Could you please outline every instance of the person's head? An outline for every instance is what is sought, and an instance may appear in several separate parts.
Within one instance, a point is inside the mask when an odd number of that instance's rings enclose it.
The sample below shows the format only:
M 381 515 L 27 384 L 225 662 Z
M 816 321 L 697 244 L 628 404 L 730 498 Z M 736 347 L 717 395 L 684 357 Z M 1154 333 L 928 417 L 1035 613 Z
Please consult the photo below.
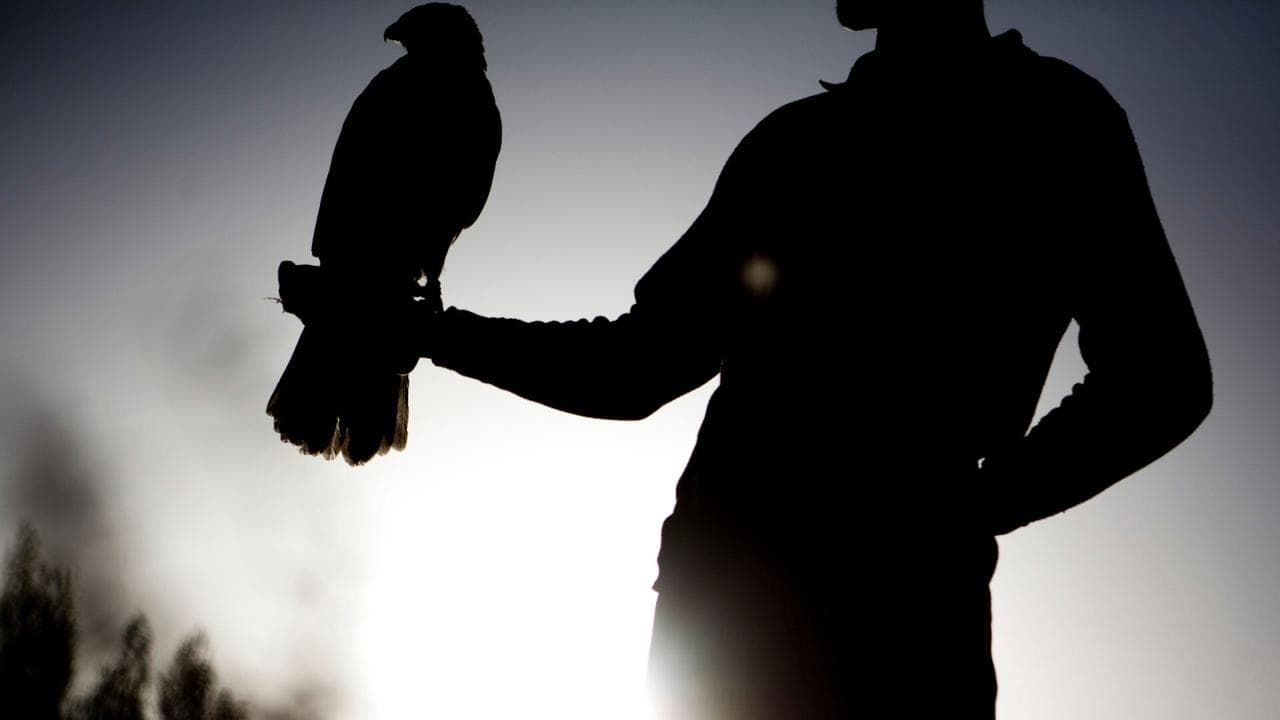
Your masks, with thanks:
M 887 23 L 904 23 L 915 24 L 947 17 L 960 17 L 982 12 L 984 0 L 837 0 L 837 16 L 840 23 L 850 30 L 880 29 Z

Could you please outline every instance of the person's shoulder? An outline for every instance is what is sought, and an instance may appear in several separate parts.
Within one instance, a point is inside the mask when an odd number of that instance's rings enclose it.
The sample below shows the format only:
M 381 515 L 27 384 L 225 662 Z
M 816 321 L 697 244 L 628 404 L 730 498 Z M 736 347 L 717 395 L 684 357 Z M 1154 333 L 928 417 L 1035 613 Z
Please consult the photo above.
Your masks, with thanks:
M 763 171 L 770 172 L 790 163 L 801 162 L 818 130 L 829 122 L 828 101 L 820 94 L 789 102 L 769 113 L 752 127 L 738 142 L 729 156 L 721 173 L 722 182 L 728 177 L 749 176 Z
M 828 91 L 791 101 L 770 112 L 753 127 L 739 144 L 739 151 L 794 151 L 805 142 L 823 134 L 822 129 L 837 123 L 838 104 Z
M 1021 71 L 1025 73 L 1028 86 L 1036 89 L 1037 93 L 1049 102 L 1072 110 L 1073 114 L 1094 113 L 1105 116 L 1124 116 L 1124 111 L 1111 93 L 1099 79 L 1066 60 L 1028 50 L 1021 65 Z
M 757 127 L 765 131 L 783 131 L 810 126 L 814 123 L 824 121 L 839 109 L 837 100 L 828 90 L 786 103 L 765 116 Z

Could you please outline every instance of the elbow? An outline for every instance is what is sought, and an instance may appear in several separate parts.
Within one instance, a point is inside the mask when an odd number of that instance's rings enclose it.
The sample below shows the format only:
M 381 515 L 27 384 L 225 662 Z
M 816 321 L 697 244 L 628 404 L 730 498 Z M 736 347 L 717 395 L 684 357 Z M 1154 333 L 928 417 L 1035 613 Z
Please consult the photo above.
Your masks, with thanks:
M 659 408 L 655 407 L 636 407 L 625 413 L 620 414 L 613 419 L 624 421 L 639 421 L 644 420 L 651 416 Z
M 553 398 L 523 394 L 524 397 L 572 414 L 596 419 L 626 421 L 638 421 L 648 418 L 666 402 L 651 394 L 637 391 L 636 387 L 624 387 L 604 385 L 593 385 L 570 397 L 560 396 Z
M 1201 425 L 1211 412 L 1214 402 L 1214 396 L 1212 375 L 1207 366 L 1194 383 L 1194 388 L 1189 395 L 1186 405 L 1186 412 L 1190 425 L 1188 434 Z
M 1135 368 L 1134 382 L 1141 387 L 1154 414 L 1149 416 L 1155 427 L 1164 427 L 1167 436 L 1176 436 L 1176 442 L 1180 442 L 1189 436 L 1207 419 L 1214 405 L 1214 382 L 1208 351 L 1201 334 L 1197 332 L 1179 338 L 1177 342 L 1153 343 L 1140 368 Z
M 1214 404 L 1213 376 L 1207 350 L 1202 340 L 1193 356 L 1194 360 L 1185 375 L 1187 388 L 1185 403 L 1187 416 L 1190 423 L 1188 434 L 1196 429 L 1209 415 Z
M 1188 437 L 1207 419 L 1214 405 L 1214 393 L 1212 373 L 1206 358 L 1201 361 L 1190 364 L 1175 376 L 1177 383 L 1173 393 L 1169 393 L 1161 411 L 1165 421 L 1178 436 L 1178 442 Z
M 655 372 L 651 366 L 647 371 L 637 373 L 622 382 L 615 379 L 610 383 L 598 385 L 592 396 L 596 411 L 594 416 L 607 419 L 631 421 L 644 420 L 675 399 L 704 383 L 709 376 L 702 373 L 686 377 L 676 374 Z
M 623 421 L 640 421 L 649 417 L 666 403 L 655 402 L 652 398 L 637 396 L 618 400 L 618 401 L 610 405 L 606 412 L 598 412 L 594 415 L 599 418 Z

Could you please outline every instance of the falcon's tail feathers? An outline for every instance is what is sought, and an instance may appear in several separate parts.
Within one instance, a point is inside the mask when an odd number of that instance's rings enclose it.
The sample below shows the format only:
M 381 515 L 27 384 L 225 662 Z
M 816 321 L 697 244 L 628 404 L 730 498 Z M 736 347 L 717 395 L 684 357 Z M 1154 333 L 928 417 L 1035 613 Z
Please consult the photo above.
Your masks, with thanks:
M 329 389 L 335 373 L 331 353 L 327 351 L 323 337 L 314 330 L 304 329 L 287 366 L 270 397 L 266 411 L 274 419 L 274 426 L 283 441 L 298 446 L 301 452 L 331 459 L 341 452 L 338 431 L 338 411 L 333 394 Z
M 377 455 L 384 455 L 392 449 L 403 450 L 407 442 L 409 376 L 384 371 L 378 372 L 365 371 L 351 373 L 345 380 L 339 393 L 338 430 L 344 459 L 353 466 L 360 465 Z

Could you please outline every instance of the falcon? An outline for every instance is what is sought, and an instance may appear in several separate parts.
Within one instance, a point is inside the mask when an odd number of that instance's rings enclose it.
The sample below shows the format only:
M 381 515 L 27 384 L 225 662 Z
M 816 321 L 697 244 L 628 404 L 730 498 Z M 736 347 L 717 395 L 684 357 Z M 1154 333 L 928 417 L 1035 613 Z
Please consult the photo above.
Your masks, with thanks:
M 412 8 L 386 29 L 383 40 L 401 45 L 406 53 L 378 74 L 356 98 L 339 133 L 320 201 L 311 248 L 320 268 L 306 268 L 323 277 L 325 316 L 343 321 L 308 323 L 266 407 L 282 440 L 306 453 L 331 459 L 340 455 L 353 466 L 394 449 L 403 450 L 407 441 L 409 368 L 396 367 L 372 345 L 395 319 L 378 310 L 394 306 L 394 298 L 422 298 L 438 285 L 446 253 L 461 231 L 475 222 L 489 195 L 501 142 L 501 121 L 488 78 L 481 32 L 470 14 L 459 5 L 430 3 Z M 282 298 L 290 311 L 283 289 L 288 271 L 303 269 L 288 262 L 281 265 Z

